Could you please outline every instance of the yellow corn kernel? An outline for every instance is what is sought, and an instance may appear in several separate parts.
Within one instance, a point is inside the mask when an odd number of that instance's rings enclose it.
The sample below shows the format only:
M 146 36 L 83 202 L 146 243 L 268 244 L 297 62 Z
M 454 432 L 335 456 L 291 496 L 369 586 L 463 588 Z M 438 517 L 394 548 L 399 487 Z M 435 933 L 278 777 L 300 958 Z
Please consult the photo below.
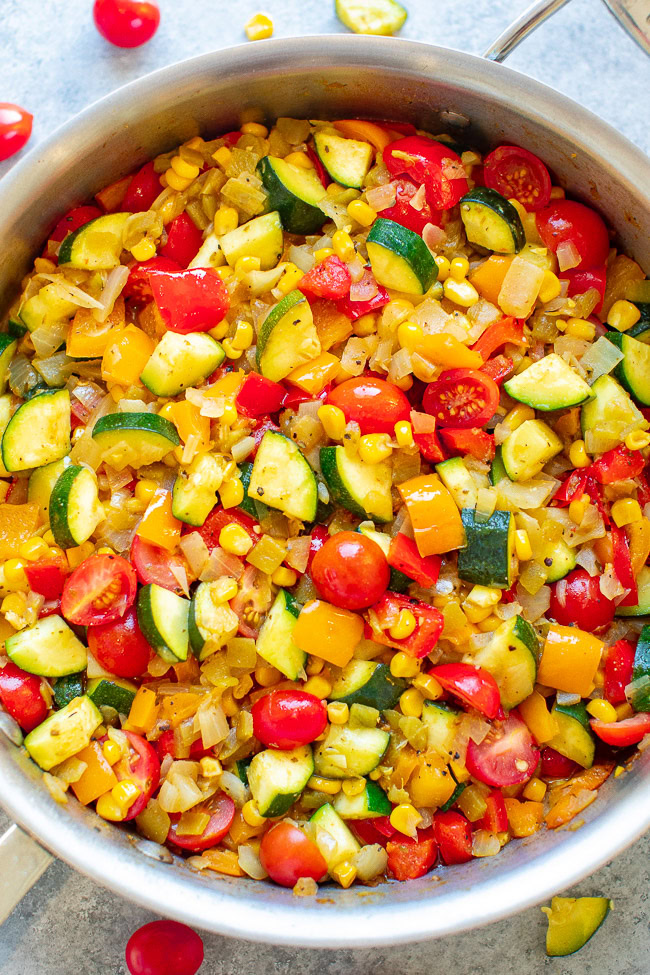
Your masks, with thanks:
M 354 334 L 360 337 L 365 337 L 374 334 L 377 329 L 377 316 L 371 312 L 359 317 L 353 324 L 353 330 Z
M 188 187 L 192 181 L 191 179 L 181 177 L 170 167 L 165 174 L 168 186 L 177 191 L 181 192 L 188 188 Z
M 574 468 L 583 468 L 589 466 L 591 460 L 586 451 L 584 440 L 580 439 L 573 442 L 570 447 L 569 452 L 569 458 Z
M 480 632 L 492 632 L 499 628 L 502 622 L 499 617 L 491 613 L 489 616 L 477 622 L 477 627 Z
M 273 573 L 271 578 L 273 583 L 284 588 L 289 588 L 296 584 L 298 576 L 294 570 L 284 566 L 279 566 Z
M 621 498 L 613 503 L 611 510 L 611 515 L 618 528 L 642 520 L 643 514 L 639 502 L 631 498 Z
M 343 261 L 347 262 L 352 260 L 355 255 L 355 248 L 351 237 L 345 230 L 338 230 L 334 232 L 332 239 L 332 244 L 335 254 Z
M 382 310 L 382 323 L 388 328 L 393 330 L 400 324 L 409 319 L 415 310 L 414 304 L 406 299 L 398 298 L 400 299 L 392 299 Z
M 26 564 L 22 559 L 14 558 L 5 562 L 3 567 L 4 573 L 4 581 L 8 588 L 19 588 L 27 585 L 27 578 L 24 569 Z
M 625 772 L 625 768 L 621 765 L 617 765 L 614 771 L 614 779 L 618 778 Z
M 308 788 L 325 793 L 329 795 L 335 795 L 341 791 L 342 781 L 327 779 L 320 776 L 312 776 L 307 783 Z
M 20 557 L 29 561 L 36 561 L 46 555 L 49 551 L 48 543 L 38 536 L 34 536 L 19 545 L 18 552 Z
M 503 422 L 508 426 L 511 431 L 515 430 L 527 420 L 536 418 L 534 409 L 529 406 L 522 404 L 518 404 L 506 414 Z
M 565 191 L 562 187 L 558 186 L 552 186 L 550 194 L 550 199 L 565 199 Z
M 173 157 L 170 164 L 175 173 L 182 178 L 193 180 L 195 178 L 199 175 L 200 169 L 198 165 L 186 161 L 179 155 Z
M 617 713 L 615 707 L 609 702 L 603 699 L 594 699 L 587 704 L 586 709 L 590 715 L 596 719 L 607 723 L 611 723 L 617 721 Z
M 400 421 L 395 424 L 395 438 L 399 447 L 408 447 L 413 446 L 414 442 L 413 435 L 412 426 L 409 421 Z
M 617 716 L 617 720 L 621 721 L 632 716 L 634 712 L 630 704 L 626 702 L 616 706 L 615 708 Z
M 241 504 L 244 498 L 244 489 L 240 478 L 229 478 L 223 482 L 219 490 L 219 495 L 223 508 L 230 508 Z
M 243 256 L 237 260 L 235 266 L 235 273 L 240 276 L 250 272 L 259 270 L 261 265 L 260 258 L 251 256 Z
M 469 281 L 465 280 L 459 281 L 449 276 L 445 281 L 443 286 L 444 296 L 453 302 L 465 308 L 471 307 L 478 302 L 480 297 L 477 291 Z
M 324 660 L 314 656 L 310 656 L 305 668 L 306 672 L 309 676 L 314 676 L 321 673 L 324 668 Z
M 418 676 L 420 669 L 420 661 L 413 657 L 401 651 L 394 654 L 390 662 L 390 672 L 394 677 L 403 678 L 412 678 Z
M 88 541 L 76 547 L 67 549 L 65 553 L 68 563 L 71 568 L 74 568 L 79 565 L 94 552 L 94 546 L 92 542 Z
M 266 138 L 268 135 L 268 131 L 267 127 L 260 123 L 252 121 L 250 122 L 246 122 L 242 125 L 240 130 L 243 135 L 252 135 L 261 138 Z M 269 22 L 272 27 L 272 23 L 269 20 Z
M 124 779 L 112 788 L 111 793 L 116 802 L 126 809 L 141 795 L 142 790 L 137 786 L 135 782 L 129 779 Z
M 346 425 L 346 420 L 343 411 L 338 407 L 330 405 L 324 405 L 318 409 L 318 417 L 328 437 L 333 440 L 341 440 L 344 436 Z
M 304 276 L 304 273 L 294 264 L 289 261 L 286 265 L 284 272 L 278 283 L 277 287 L 281 294 L 285 295 L 294 290 L 298 283 Z
M 285 162 L 303 169 L 314 169 L 314 164 L 306 152 L 295 151 L 285 156 Z
M 528 533 L 526 530 L 517 530 L 515 533 L 515 549 L 517 557 L 521 561 L 529 561 L 532 557 L 532 548 Z
M 530 801 L 541 802 L 546 794 L 547 788 L 547 784 L 537 777 L 532 777 L 526 785 L 523 791 L 523 796 Z
M 402 803 L 394 807 L 390 815 L 390 823 L 396 830 L 412 838 L 416 838 L 416 828 L 422 820 L 422 816 L 412 804 L 408 803 Z
M 359 456 L 364 463 L 371 464 L 377 464 L 389 458 L 392 453 L 392 447 L 390 441 L 390 437 L 386 434 L 368 434 L 361 437 L 358 444 Z
M 356 778 L 347 779 L 342 782 L 342 790 L 345 795 L 349 797 L 353 797 L 360 794 L 364 791 L 366 784 L 365 779 L 361 777 Z
M 579 525 L 583 519 L 588 506 L 589 502 L 582 498 L 571 501 L 569 505 L 569 515 L 571 519 L 575 524 Z
M 433 258 L 438 268 L 437 282 L 444 283 L 450 275 L 450 261 L 444 255 L 438 255 Z
M 401 389 L 405 391 L 409 390 L 413 385 L 413 376 L 407 375 L 398 380 L 394 381 L 394 385 Z
M 362 226 L 366 227 L 371 225 L 377 217 L 377 212 L 365 202 L 357 199 L 350 202 L 347 207 L 347 211 L 351 218 Z
M 408 609 L 401 609 L 397 621 L 389 628 L 389 632 L 392 639 L 399 640 L 408 638 L 414 631 L 416 627 L 416 619 L 413 613 Z
M 250 551 L 253 546 L 253 542 L 244 528 L 233 522 L 222 528 L 219 537 L 219 543 L 222 549 L 228 553 L 239 556 L 244 556 Z
M 342 725 L 347 723 L 349 716 L 349 706 L 344 702 L 334 701 L 336 702 L 330 702 L 327 706 L 327 715 L 328 719 L 331 724 Z
M 304 685 L 303 690 L 308 693 L 312 694 L 322 700 L 327 698 L 330 694 L 332 690 L 332 685 L 330 681 L 321 676 L 313 676 Z
M 242 816 L 247 825 L 255 827 L 260 826 L 266 823 L 266 817 L 261 816 L 257 803 L 253 798 L 244 804 L 242 808 Z
M 157 482 L 151 479 L 141 479 L 136 485 L 134 494 L 136 499 L 147 504 L 151 501 L 158 488 Z
M 477 624 L 488 618 L 491 614 L 491 608 L 474 605 L 466 600 L 462 605 L 462 610 L 468 621 L 473 624 Z
M 245 33 L 248 40 L 253 41 L 270 38 L 273 33 L 273 21 L 266 14 L 258 13 L 249 19 L 245 25 Z
M 329 871 L 331 877 L 345 889 L 349 888 L 355 879 L 358 871 L 350 861 L 344 860 L 338 864 Z
M 482 585 L 474 585 L 467 597 L 466 602 L 482 608 L 491 608 L 498 604 L 502 596 L 502 592 L 499 588 L 482 586 Z
M 111 765 L 113 765 L 122 758 L 122 750 L 118 743 L 108 739 L 102 744 L 102 753 L 107 762 Z
M 432 674 L 419 674 L 412 681 L 413 686 L 421 693 L 423 697 L 429 700 L 437 700 L 443 695 L 443 688 Z
M 227 206 L 221 206 L 217 211 L 214 218 L 214 231 L 216 236 L 221 236 L 237 228 L 239 222 L 237 209 Z M 221 147 L 215 154 L 221 153 L 225 150 L 230 155 L 230 151 L 225 147 Z
M 99 816 L 107 820 L 115 822 L 123 821 L 126 815 L 126 811 L 121 804 L 116 801 L 110 792 L 98 797 L 96 805 L 96 811 Z
M 621 332 L 625 331 L 632 327 L 639 320 L 641 313 L 638 307 L 629 301 L 622 299 L 614 302 L 609 311 L 607 317 L 607 324 L 611 327 Z
M 237 410 L 234 401 L 231 399 L 227 399 L 225 403 L 223 412 L 221 417 L 221 421 L 224 425 L 231 426 L 237 419 Z
M 595 334 L 595 325 L 587 320 L 576 318 L 569 318 L 566 324 L 565 333 L 574 337 L 590 341 L 594 340 Z
M 272 686 L 279 682 L 281 678 L 281 672 L 274 667 L 269 665 L 260 665 L 254 672 L 255 679 L 259 686 L 266 687 Z
M 240 321 L 237 324 L 234 336 L 231 341 L 233 348 L 238 350 L 245 351 L 253 344 L 254 334 L 252 325 L 248 322 Z
M 464 280 L 469 272 L 469 260 L 463 255 L 459 255 L 450 260 L 449 277 L 458 281 Z
M 144 236 L 140 241 L 131 248 L 131 253 L 135 260 L 139 262 L 145 261 L 153 257 L 156 253 L 156 245 L 152 240 Z
M 633 431 L 625 437 L 625 446 L 630 450 L 640 450 L 650 445 L 650 433 L 642 430 Z
M 551 271 L 547 269 L 544 273 L 542 280 L 538 297 L 541 302 L 545 304 L 558 297 L 561 292 L 561 284 L 559 278 Z
M 25 597 L 18 593 L 13 593 L 5 597 L 0 608 L 5 615 L 8 613 L 12 613 L 17 616 L 22 616 L 26 608 L 26 604 Z
M 401 694 L 399 701 L 400 707 L 404 715 L 410 717 L 420 717 L 422 713 L 424 699 L 417 688 L 410 688 Z
M 334 250 L 330 247 L 324 247 L 319 249 L 314 252 L 314 258 L 317 263 L 321 263 L 330 257 L 334 255 Z
M 56 545 L 52 531 L 49 528 L 42 536 L 44 541 L 50 546 Z
M 421 343 L 424 336 L 424 330 L 420 324 L 406 320 L 399 325 L 397 333 L 399 343 L 401 348 L 405 348 L 412 352 Z

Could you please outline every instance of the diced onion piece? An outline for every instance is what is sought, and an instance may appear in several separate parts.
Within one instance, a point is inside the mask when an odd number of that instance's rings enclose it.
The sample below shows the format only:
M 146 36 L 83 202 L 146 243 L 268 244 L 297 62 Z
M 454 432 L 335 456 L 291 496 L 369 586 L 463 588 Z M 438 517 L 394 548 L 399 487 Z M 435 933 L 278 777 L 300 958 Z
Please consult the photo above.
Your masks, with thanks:
M 479 829 L 472 833 L 472 855 L 475 857 L 488 857 L 493 856 L 500 852 L 501 846 L 499 840 L 495 834 L 487 830 Z
M 213 581 L 223 576 L 228 576 L 238 580 L 243 573 L 244 569 L 242 561 L 237 556 L 226 552 L 221 548 L 218 545 L 211 553 L 200 575 L 200 581 Z
M 534 593 L 528 592 L 524 585 L 517 586 L 517 598 L 520 604 L 521 610 L 521 614 L 529 623 L 534 623 L 546 613 L 550 605 L 551 592 L 550 587 L 544 584 Z
M 575 693 L 569 692 L 558 691 L 556 696 L 558 705 L 571 706 L 579 703 L 581 699 L 580 695 Z
M 428 223 L 423 227 L 422 236 L 424 242 L 430 251 L 435 251 L 445 243 L 446 239 L 446 233 L 442 228 L 432 223 Z
M 578 552 L 576 559 L 577 564 L 584 568 L 592 577 L 598 575 L 598 560 L 595 551 L 588 545 L 584 545 Z
M 557 248 L 556 255 L 560 271 L 565 271 L 577 267 L 580 263 L 581 257 L 576 246 L 571 240 L 561 241 Z
M 385 849 L 379 844 L 364 845 L 353 857 L 351 861 L 357 872 L 358 879 L 365 883 L 384 873 L 387 865 L 387 854 Z
M 580 359 L 580 365 L 585 371 L 588 383 L 592 385 L 600 376 L 611 373 L 618 364 L 624 357 L 620 349 L 602 335 L 587 350 Z
M 176 579 L 181 589 L 186 596 L 189 596 L 189 588 L 187 574 L 185 567 L 176 563 L 175 561 L 170 561 L 169 567 L 172 574 Z
M 304 535 L 294 538 L 288 539 L 287 544 L 288 551 L 286 561 L 290 567 L 301 573 L 305 572 L 308 563 L 311 541 L 310 536 Z
M 261 880 L 267 877 L 268 875 L 261 863 L 259 856 L 253 846 L 244 844 L 238 848 L 238 861 L 240 866 L 245 873 L 253 879 L 257 880 Z
M 196 715 L 204 747 L 210 748 L 222 741 L 227 737 L 229 730 L 228 721 L 222 706 L 206 701 L 205 705 L 201 704 Z
M 221 775 L 219 781 L 220 788 L 230 797 L 238 808 L 243 807 L 250 797 L 250 789 L 240 780 L 238 776 L 226 770 Z
M 210 554 L 203 538 L 199 532 L 195 531 L 181 537 L 180 542 L 180 547 L 194 575 L 198 577 L 201 573 L 208 559 Z
M 366 201 L 377 213 L 394 205 L 396 198 L 396 188 L 394 183 L 387 183 L 372 188 L 366 191 Z
M 498 300 L 499 305 L 504 314 L 518 318 L 527 318 L 530 314 L 538 297 L 544 274 L 544 269 L 517 255 L 513 259 L 507 270 L 499 293 Z
M 62 321 L 49 326 L 44 326 L 36 329 L 30 333 L 30 337 L 37 355 L 43 358 L 51 356 L 61 345 L 65 340 L 69 325 L 68 321 Z
M 370 270 L 365 269 L 363 277 L 358 281 L 353 281 L 350 290 L 350 301 L 369 301 L 377 295 L 379 290 L 377 282 L 374 276 Z
M 627 590 L 622 586 L 616 574 L 612 565 L 608 565 L 600 577 L 599 582 L 600 590 L 604 597 L 608 599 L 613 600 L 625 594 Z
M 288 256 L 290 261 L 296 265 L 304 273 L 310 271 L 314 265 L 315 259 L 312 250 L 306 245 L 291 245 Z
M 92 316 L 99 322 L 104 322 L 112 312 L 116 301 L 123 289 L 130 273 L 128 266 L 120 265 L 109 272 L 105 285 L 99 297 L 100 307 L 95 309 Z

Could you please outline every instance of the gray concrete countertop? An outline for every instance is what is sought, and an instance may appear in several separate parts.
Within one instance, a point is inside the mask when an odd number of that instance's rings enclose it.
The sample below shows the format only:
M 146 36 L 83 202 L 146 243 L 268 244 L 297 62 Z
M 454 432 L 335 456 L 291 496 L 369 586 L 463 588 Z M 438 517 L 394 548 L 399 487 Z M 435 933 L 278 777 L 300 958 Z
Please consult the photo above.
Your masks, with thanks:
M 2 0 L 3 65 L 0 100 L 17 102 L 35 114 L 32 147 L 81 108 L 124 83 L 174 61 L 245 40 L 242 27 L 250 15 L 264 8 L 274 17 L 276 37 L 343 31 L 334 16 L 332 0 L 241 0 L 227 4 L 220 0 L 159 0 L 163 19 L 156 37 L 142 48 L 127 52 L 109 46 L 93 29 L 90 0 Z M 497 970 L 505 975 L 644 975 L 649 969 L 648 861 L 649 835 L 572 891 L 576 895 L 602 894 L 614 898 L 615 910 L 602 929 L 576 957 L 548 960 L 544 954 L 545 919 L 537 907 L 513 918 L 458 937 L 391 949 L 334 952 L 295 950 L 205 936 L 206 960 L 200 972 L 212 975 L 286 975 L 329 975 L 353 967 L 357 975 L 415 975 L 435 969 L 450 975 L 480 975 Z M 130 934 L 153 916 L 110 893 L 56 861 L 0 929 L 0 975 L 125 975 L 124 948 Z M 650 153 L 650 131 L 647 120 L 650 62 L 614 21 L 599 0 L 574 0 L 512 54 L 508 64 L 558 89 L 606 119 L 645 151 Z M 528 0 L 405 0 L 411 14 L 402 35 L 480 54 L 515 15 L 527 7 Z M 0 833 L 9 825 L 7 818 L 0 812 Z M 0 165 L 0 176 L 10 168 L 12 160 Z

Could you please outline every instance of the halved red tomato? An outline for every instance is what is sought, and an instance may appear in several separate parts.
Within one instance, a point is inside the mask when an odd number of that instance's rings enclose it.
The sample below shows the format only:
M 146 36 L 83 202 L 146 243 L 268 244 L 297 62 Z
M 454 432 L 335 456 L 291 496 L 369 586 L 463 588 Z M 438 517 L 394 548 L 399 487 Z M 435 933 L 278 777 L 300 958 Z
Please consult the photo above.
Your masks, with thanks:
M 183 594 L 177 578 L 171 570 L 172 565 L 187 572 L 187 564 L 181 555 L 177 553 L 171 553 L 162 548 L 144 540 L 137 533 L 133 539 L 130 554 L 130 558 L 136 571 L 138 580 L 142 584 L 154 583 L 162 587 Z
M 517 712 L 512 710 L 504 721 L 490 731 L 485 739 L 478 745 L 471 738 L 467 745 L 466 763 L 467 769 L 473 777 L 494 787 L 504 787 L 518 784 L 529 780 L 535 772 L 539 758 L 539 752 L 526 725 Z
M 137 588 L 136 572 L 127 560 L 118 555 L 108 554 L 95 554 L 86 559 L 74 570 L 65 583 L 61 600 L 61 612 L 65 619 L 77 625 L 87 625 L 108 623 L 118 619 L 124 615 L 134 601 Z
M 129 747 L 129 756 L 121 759 L 112 767 L 119 781 L 130 779 L 140 788 L 141 793 L 130 806 L 124 820 L 132 820 L 143 811 L 151 797 L 158 787 L 160 780 L 160 764 L 156 752 L 150 743 L 140 735 L 126 730 Z
M 476 709 L 487 717 L 491 719 L 496 717 L 501 707 L 499 689 L 492 675 L 482 668 L 463 662 L 443 664 L 433 667 L 429 672 L 440 684 L 447 691 L 457 697 L 465 704 Z
M 139 627 L 136 610 L 133 606 L 121 619 L 101 625 L 89 626 L 87 632 L 88 645 L 92 654 L 102 667 L 119 677 L 126 678 L 137 677 L 145 673 L 153 652 Z
M 238 631 L 240 635 L 254 639 L 258 636 L 261 623 L 263 617 L 270 607 L 273 599 L 269 575 L 260 571 L 254 566 L 248 565 L 239 583 L 240 587 L 238 594 L 230 603 L 231 607 L 240 619 Z
M 480 427 L 494 415 L 499 402 L 499 387 L 485 372 L 464 368 L 459 368 L 443 372 L 439 379 L 429 384 L 424 392 L 423 401 L 423 410 L 436 418 L 437 424 L 441 427 Z
M 502 145 L 492 152 L 484 159 L 484 181 L 486 186 L 496 190 L 508 199 L 515 198 L 529 211 L 536 211 L 546 206 L 549 202 L 551 190 L 551 179 L 547 168 L 539 158 L 527 150 L 516 146 Z
M 608 723 L 597 720 L 590 720 L 591 728 L 600 740 L 613 747 L 626 747 L 639 743 L 650 731 L 650 713 L 642 712 L 620 721 Z
M 596 211 L 576 201 L 562 199 L 553 201 L 536 215 L 536 223 L 539 234 L 543 242 L 552 252 L 556 253 L 559 245 L 567 241 L 574 245 L 581 260 L 574 270 L 587 270 L 603 266 L 608 259 L 610 241 L 606 226 Z
M 224 793 L 216 793 L 205 802 L 193 808 L 192 812 L 204 812 L 210 815 L 210 819 L 204 830 L 200 835 L 192 834 L 178 834 L 178 825 L 181 816 L 175 816 L 167 838 L 169 842 L 182 849 L 190 851 L 204 851 L 218 844 L 228 831 L 233 821 L 236 809 L 233 800 Z
M 404 881 L 420 877 L 427 873 L 437 861 L 438 847 L 434 834 L 433 827 L 417 831 L 417 840 L 403 835 L 393 837 L 386 845 L 388 857 L 388 866 L 395 879 L 399 881 Z

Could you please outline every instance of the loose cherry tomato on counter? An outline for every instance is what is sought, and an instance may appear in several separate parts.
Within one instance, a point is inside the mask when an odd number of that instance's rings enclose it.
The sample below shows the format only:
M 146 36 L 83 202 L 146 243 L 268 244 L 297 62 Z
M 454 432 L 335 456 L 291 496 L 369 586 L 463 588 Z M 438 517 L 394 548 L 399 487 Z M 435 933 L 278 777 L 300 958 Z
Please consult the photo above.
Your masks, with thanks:
M 10 158 L 24 147 L 30 137 L 32 130 L 33 115 L 13 103 L 0 103 L 0 161 Z
M 604 265 L 608 258 L 610 242 L 606 226 L 600 216 L 592 209 L 576 201 L 562 199 L 553 201 L 536 215 L 537 228 L 544 245 L 556 254 L 559 244 L 572 243 L 578 252 L 580 260 L 576 267 L 567 270 L 589 270 Z
M 501 787 L 519 784 L 531 778 L 535 771 L 539 758 L 539 752 L 525 723 L 516 712 L 512 710 L 503 722 L 491 730 L 481 743 L 477 744 L 470 738 L 467 748 L 466 766 L 472 776 L 482 782 L 495 787 Z
M 337 299 L 342 298 L 349 294 L 351 283 L 351 276 L 347 266 L 336 255 L 332 255 L 316 265 L 298 282 L 297 288 L 308 296 L 330 299 Z
M 251 710 L 254 736 L 266 746 L 282 750 L 290 750 L 313 742 L 324 730 L 327 724 L 327 711 L 324 702 L 308 692 L 296 690 L 275 690 L 268 693 L 255 702 Z
M 389 219 L 422 236 L 424 228 L 428 223 L 439 224 L 442 212 L 432 209 L 427 200 L 422 200 L 421 210 L 410 204 L 419 188 L 415 183 L 407 179 L 400 179 L 395 181 L 396 199 L 394 204 L 379 213 L 382 218 Z
M 312 579 L 321 597 L 336 606 L 353 610 L 366 608 L 376 603 L 387 589 L 390 576 L 389 566 L 383 551 L 376 542 L 358 532 L 342 531 L 328 538 L 314 557 L 311 568 Z
M 392 175 L 405 175 L 416 183 L 425 185 L 427 201 L 433 210 L 448 209 L 456 205 L 468 190 L 467 178 L 461 159 L 449 146 L 431 139 L 415 135 L 391 143 L 383 152 L 384 163 Z
M 332 390 L 327 398 L 327 403 L 339 407 L 343 412 L 347 422 L 358 422 L 362 435 L 377 433 L 386 433 L 393 436 L 395 423 L 410 419 L 410 404 L 403 392 L 395 386 L 382 379 L 370 377 L 361 376 L 346 380 Z
M 162 734 L 155 742 L 155 747 L 159 760 L 162 761 L 166 755 L 170 755 L 174 759 L 180 759 L 173 729 L 169 729 Z M 213 750 L 204 748 L 202 737 L 193 742 L 190 748 L 189 759 L 197 760 L 207 755 L 213 754 Z
M 568 778 L 581 768 L 578 764 L 562 755 L 551 747 L 547 746 L 541 750 L 541 765 L 540 767 L 541 775 L 547 778 Z
M 198 252 L 203 242 L 202 233 L 197 227 L 187 213 L 184 211 L 172 220 L 167 229 L 168 238 L 166 244 L 159 249 L 160 255 L 177 262 L 182 268 L 187 268 Z
M 191 269 L 173 272 L 166 272 L 155 270 L 149 272 L 150 285 L 154 300 L 165 324 L 170 330 L 184 334 L 199 331 L 208 331 L 221 322 L 229 308 L 229 294 L 225 284 L 212 270 L 201 268 Z
M 137 579 L 135 570 L 127 560 L 118 555 L 95 554 L 84 560 L 66 580 L 61 601 L 61 612 L 65 619 L 74 624 L 87 625 L 109 623 L 122 617 L 134 602 L 137 586 Z
M 210 815 L 210 820 L 200 835 L 184 834 L 177 831 L 178 823 L 180 816 L 174 816 L 167 839 L 171 843 L 181 849 L 193 852 L 200 852 L 216 846 L 229 830 L 235 816 L 236 808 L 232 799 L 224 793 L 216 793 L 206 801 L 192 808 L 192 812 L 203 813 Z
M 650 732 L 650 712 L 643 712 L 617 722 L 608 723 L 597 720 L 590 720 L 591 729 L 601 741 L 613 747 L 626 747 L 637 744 Z
M 622 639 L 606 649 L 605 653 L 604 676 L 604 685 L 603 689 L 606 700 L 613 704 L 626 703 L 625 687 L 633 680 L 633 674 L 635 651 L 635 645 L 627 640 Z
M 424 657 L 433 650 L 442 632 L 444 624 L 444 618 L 438 609 L 408 596 L 395 593 L 389 591 L 369 609 L 368 617 L 373 641 L 395 648 L 417 658 Z M 408 637 L 396 639 L 390 634 L 390 628 L 396 624 L 403 610 L 407 610 L 415 617 L 415 629 Z
M 125 731 L 129 746 L 129 755 L 121 759 L 112 767 L 119 781 L 126 779 L 132 780 L 141 791 L 129 808 L 123 821 L 131 820 L 138 816 L 144 809 L 160 783 L 160 763 L 154 747 L 144 738 L 140 735 L 130 731 Z
M 462 814 L 452 811 L 438 813 L 434 816 L 433 831 L 438 845 L 441 858 L 446 865 L 463 863 L 472 859 L 472 847 L 471 826 L 469 822 Z
M 171 569 L 172 564 L 179 570 L 187 571 L 187 564 L 181 555 L 177 553 L 172 553 L 143 539 L 136 533 L 133 538 L 130 554 L 130 560 L 137 574 L 138 581 L 142 584 L 154 583 L 162 587 L 182 594 L 183 591 L 176 576 Z
M 87 631 L 88 646 L 93 656 L 102 667 L 119 677 L 126 678 L 137 677 L 145 673 L 153 652 L 139 627 L 136 610 L 132 606 L 122 618 L 102 625 L 90 625 Z
M 41 679 L 24 671 L 9 661 L 4 667 L 0 668 L 0 701 L 5 709 L 9 713 L 25 732 L 31 731 L 47 717 L 48 707 L 41 692 Z
M 204 955 L 203 943 L 198 934 L 184 924 L 168 920 L 159 920 L 147 924 L 135 931 L 126 945 L 126 964 L 131 975 L 196 975 L 203 961 Z
M 449 663 L 434 666 L 428 673 L 436 679 L 445 690 L 457 697 L 467 706 L 474 708 L 490 719 L 495 718 L 500 710 L 500 695 L 498 687 L 492 675 L 482 668 L 465 663 Z
M 157 30 L 160 19 L 160 10 L 154 2 L 140 2 L 140 0 L 95 0 L 93 11 L 94 22 L 100 34 L 113 45 L 124 48 L 134 48 L 148 42 Z
M 235 398 L 235 405 L 239 413 L 252 418 L 259 418 L 279 411 L 286 395 L 286 390 L 282 385 L 262 376 L 255 372 L 250 372 L 246 377 Z
M 499 404 L 499 387 L 487 374 L 477 370 L 460 368 L 444 371 L 438 379 L 428 385 L 423 396 L 423 410 L 436 418 L 437 426 L 458 428 L 483 426 L 494 414 Z
M 310 878 L 319 882 L 327 872 L 327 865 L 317 846 L 301 829 L 289 822 L 281 821 L 264 834 L 260 847 L 260 858 L 262 865 L 274 882 L 284 887 L 293 887 L 300 878 Z
M 433 827 L 423 830 L 418 830 L 417 839 L 396 833 L 386 844 L 386 849 L 388 856 L 388 868 L 396 880 L 403 881 L 419 878 L 427 873 L 434 865 L 437 859 L 438 849 Z
M 416 543 L 405 534 L 399 532 L 391 540 L 387 561 L 389 565 L 406 575 L 425 589 L 435 585 L 439 575 L 441 563 L 441 558 L 437 556 L 422 557 L 419 553 Z
M 516 146 L 502 145 L 492 152 L 484 159 L 484 181 L 486 186 L 496 190 L 507 199 L 516 198 L 528 211 L 538 211 L 547 205 L 550 199 L 551 181 L 547 168 L 539 158 L 527 150 Z
M 134 213 L 149 210 L 163 188 L 160 182 L 159 174 L 155 172 L 153 160 L 140 168 L 132 177 L 121 204 L 122 210 Z
M 137 263 L 131 266 L 128 278 L 122 293 L 124 298 L 133 300 L 138 303 L 144 303 L 153 299 L 149 275 L 149 271 L 174 272 L 182 271 L 181 267 L 176 262 L 163 257 L 156 256 L 146 261 Z
M 569 625 L 574 624 L 579 628 L 588 632 L 592 632 L 612 622 L 614 618 L 615 608 L 613 601 L 606 598 L 600 590 L 599 576 L 592 576 L 583 568 L 572 570 L 566 577 L 551 586 L 551 599 L 549 615 L 561 625 Z
M 62 594 L 66 578 L 68 574 L 68 564 L 64 556 L 54 558 L 49 558 L 26 564 L 24 569 L 30 588 L 35 592 L 43 595 L 46 600 L 57 600 Z

